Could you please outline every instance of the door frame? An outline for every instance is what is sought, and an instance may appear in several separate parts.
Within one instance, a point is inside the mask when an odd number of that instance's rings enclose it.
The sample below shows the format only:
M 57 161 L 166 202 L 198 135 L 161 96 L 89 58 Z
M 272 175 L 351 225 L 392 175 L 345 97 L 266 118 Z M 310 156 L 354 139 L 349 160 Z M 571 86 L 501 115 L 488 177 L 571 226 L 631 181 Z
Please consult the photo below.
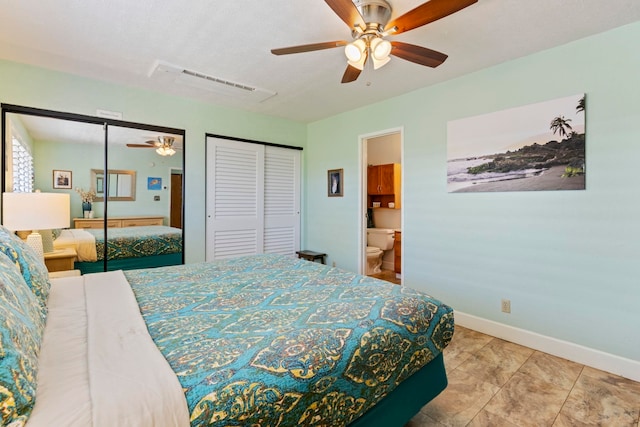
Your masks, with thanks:
M 358 270 L 359 274 L 365 275 L 367 262 L 366 256 L 367 224 L 366 211 L 367 213 L 367 182 L 368 160 L 368 140 L 393 134 L 399 134 L 400 138 L 401 161 L 404 167 L 404 127 L 400 126 L 365 134 L 359 135 L 360 180 L 359 184 L 359 205 L 360 225 L 358 229 L 358 240 L 360 243 L 358 246 Z M 401 193 L 401 199 L 404 203 L 404 174 L 405 168 L 401 167 L 401 180 L 402 184 Z M 401 229 L 404 229 L 404 208 L 407 206 L 403 203 L 401 215 Z M 401 270 L 404 271 L 404 258 L 401 259 Z M 404 238 L 401 244 L 401 251 L 404 252 Z

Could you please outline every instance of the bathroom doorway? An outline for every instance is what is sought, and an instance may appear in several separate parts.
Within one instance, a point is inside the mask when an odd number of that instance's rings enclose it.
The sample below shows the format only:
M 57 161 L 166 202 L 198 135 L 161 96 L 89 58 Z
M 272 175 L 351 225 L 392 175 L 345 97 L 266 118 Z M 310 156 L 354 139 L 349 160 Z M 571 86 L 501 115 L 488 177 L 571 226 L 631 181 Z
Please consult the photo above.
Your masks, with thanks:
M 366 135 L 360 136 L 361 148 L 361 209 L 363 213 L 361 232 L 360 270 L 363 274 L 400 284 L 402 279 L 402 242 L 403 210 L 402 192 L 403 170 L 402 166 L 403 156 L 403 128 L 396 128 Z

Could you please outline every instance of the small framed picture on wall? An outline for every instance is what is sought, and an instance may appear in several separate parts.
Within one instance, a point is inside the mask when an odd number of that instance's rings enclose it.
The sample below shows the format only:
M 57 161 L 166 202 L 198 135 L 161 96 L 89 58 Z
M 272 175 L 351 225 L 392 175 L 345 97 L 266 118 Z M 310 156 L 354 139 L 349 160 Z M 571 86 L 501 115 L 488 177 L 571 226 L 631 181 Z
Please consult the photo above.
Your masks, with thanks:
M 328 170 L 328 197 L 343 197 L 343 169 L 334 169 L 332 170 Z
M 72 189 L 72 171 L 62 170 L 53 170 L 53 189 Z

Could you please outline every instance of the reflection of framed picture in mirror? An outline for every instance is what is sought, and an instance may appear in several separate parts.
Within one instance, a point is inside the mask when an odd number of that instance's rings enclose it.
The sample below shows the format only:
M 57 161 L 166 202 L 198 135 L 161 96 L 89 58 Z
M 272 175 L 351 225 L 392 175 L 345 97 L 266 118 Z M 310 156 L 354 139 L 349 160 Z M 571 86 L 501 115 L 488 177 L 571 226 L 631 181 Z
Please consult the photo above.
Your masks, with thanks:
M 148 177 L 148 190 L 161 190 L 162 188 L 162 178 L 156 177 Z
M 333 170 L 328 170 L 328 197 L 343 197 L 343 169 L 335 169 Z
M 72 189 L 72 171 L 64 170 L 53 170 L 53 189 Z

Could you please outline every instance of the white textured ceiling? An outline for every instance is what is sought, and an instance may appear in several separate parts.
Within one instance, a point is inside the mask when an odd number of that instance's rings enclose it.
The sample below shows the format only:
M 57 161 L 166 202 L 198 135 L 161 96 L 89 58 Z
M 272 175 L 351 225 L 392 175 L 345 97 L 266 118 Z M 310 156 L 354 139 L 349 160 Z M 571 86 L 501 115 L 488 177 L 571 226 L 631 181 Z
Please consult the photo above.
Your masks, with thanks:
M 102 125 L 37 116 L 9 113 L 8 117 L 10 121 L 17 120 L 33 140 L 40 142 L 59 142 L 104 145 L 105 133 Z M 183 136 L 125 127 L 110 126 L 108 133 L 109 143 L 118 145 L 135 144 L 143 144 L 147 141 L 156 141 L 159 136 L 174 136 L 174 148 L 181 149 L 183 145 Z
M 448 61 L 436 69 L 426 68 L 394 57 L 388 65 L 376 71 L 367 68 L 355 83 L 340 84 L 346 65 L 342 48 L 276 57 L 269 52 L 273 48 L 351 38 L 349 29 L 322 0 L 192 0 L 185 2 L 150 0 L 117 0 L 103 1 L 69 0 L 0 0 L 0 54 L 1 58 L 99 79 L 197 99 L 212 103 L 306 122 L 316 120 L 430 85 L 503 62 L 640 20 L 640 0 L 483 0 L 453 15 L 393 38 L 437 50 L 449 55 Z M 212 76 L 277 92 L 275 96 L 261 103 L 222 95 L 175 84 L 163 84 L 147 76 L 157 59 Z M 394 18 L 421 4 L 422 0 L 390 0 Z

